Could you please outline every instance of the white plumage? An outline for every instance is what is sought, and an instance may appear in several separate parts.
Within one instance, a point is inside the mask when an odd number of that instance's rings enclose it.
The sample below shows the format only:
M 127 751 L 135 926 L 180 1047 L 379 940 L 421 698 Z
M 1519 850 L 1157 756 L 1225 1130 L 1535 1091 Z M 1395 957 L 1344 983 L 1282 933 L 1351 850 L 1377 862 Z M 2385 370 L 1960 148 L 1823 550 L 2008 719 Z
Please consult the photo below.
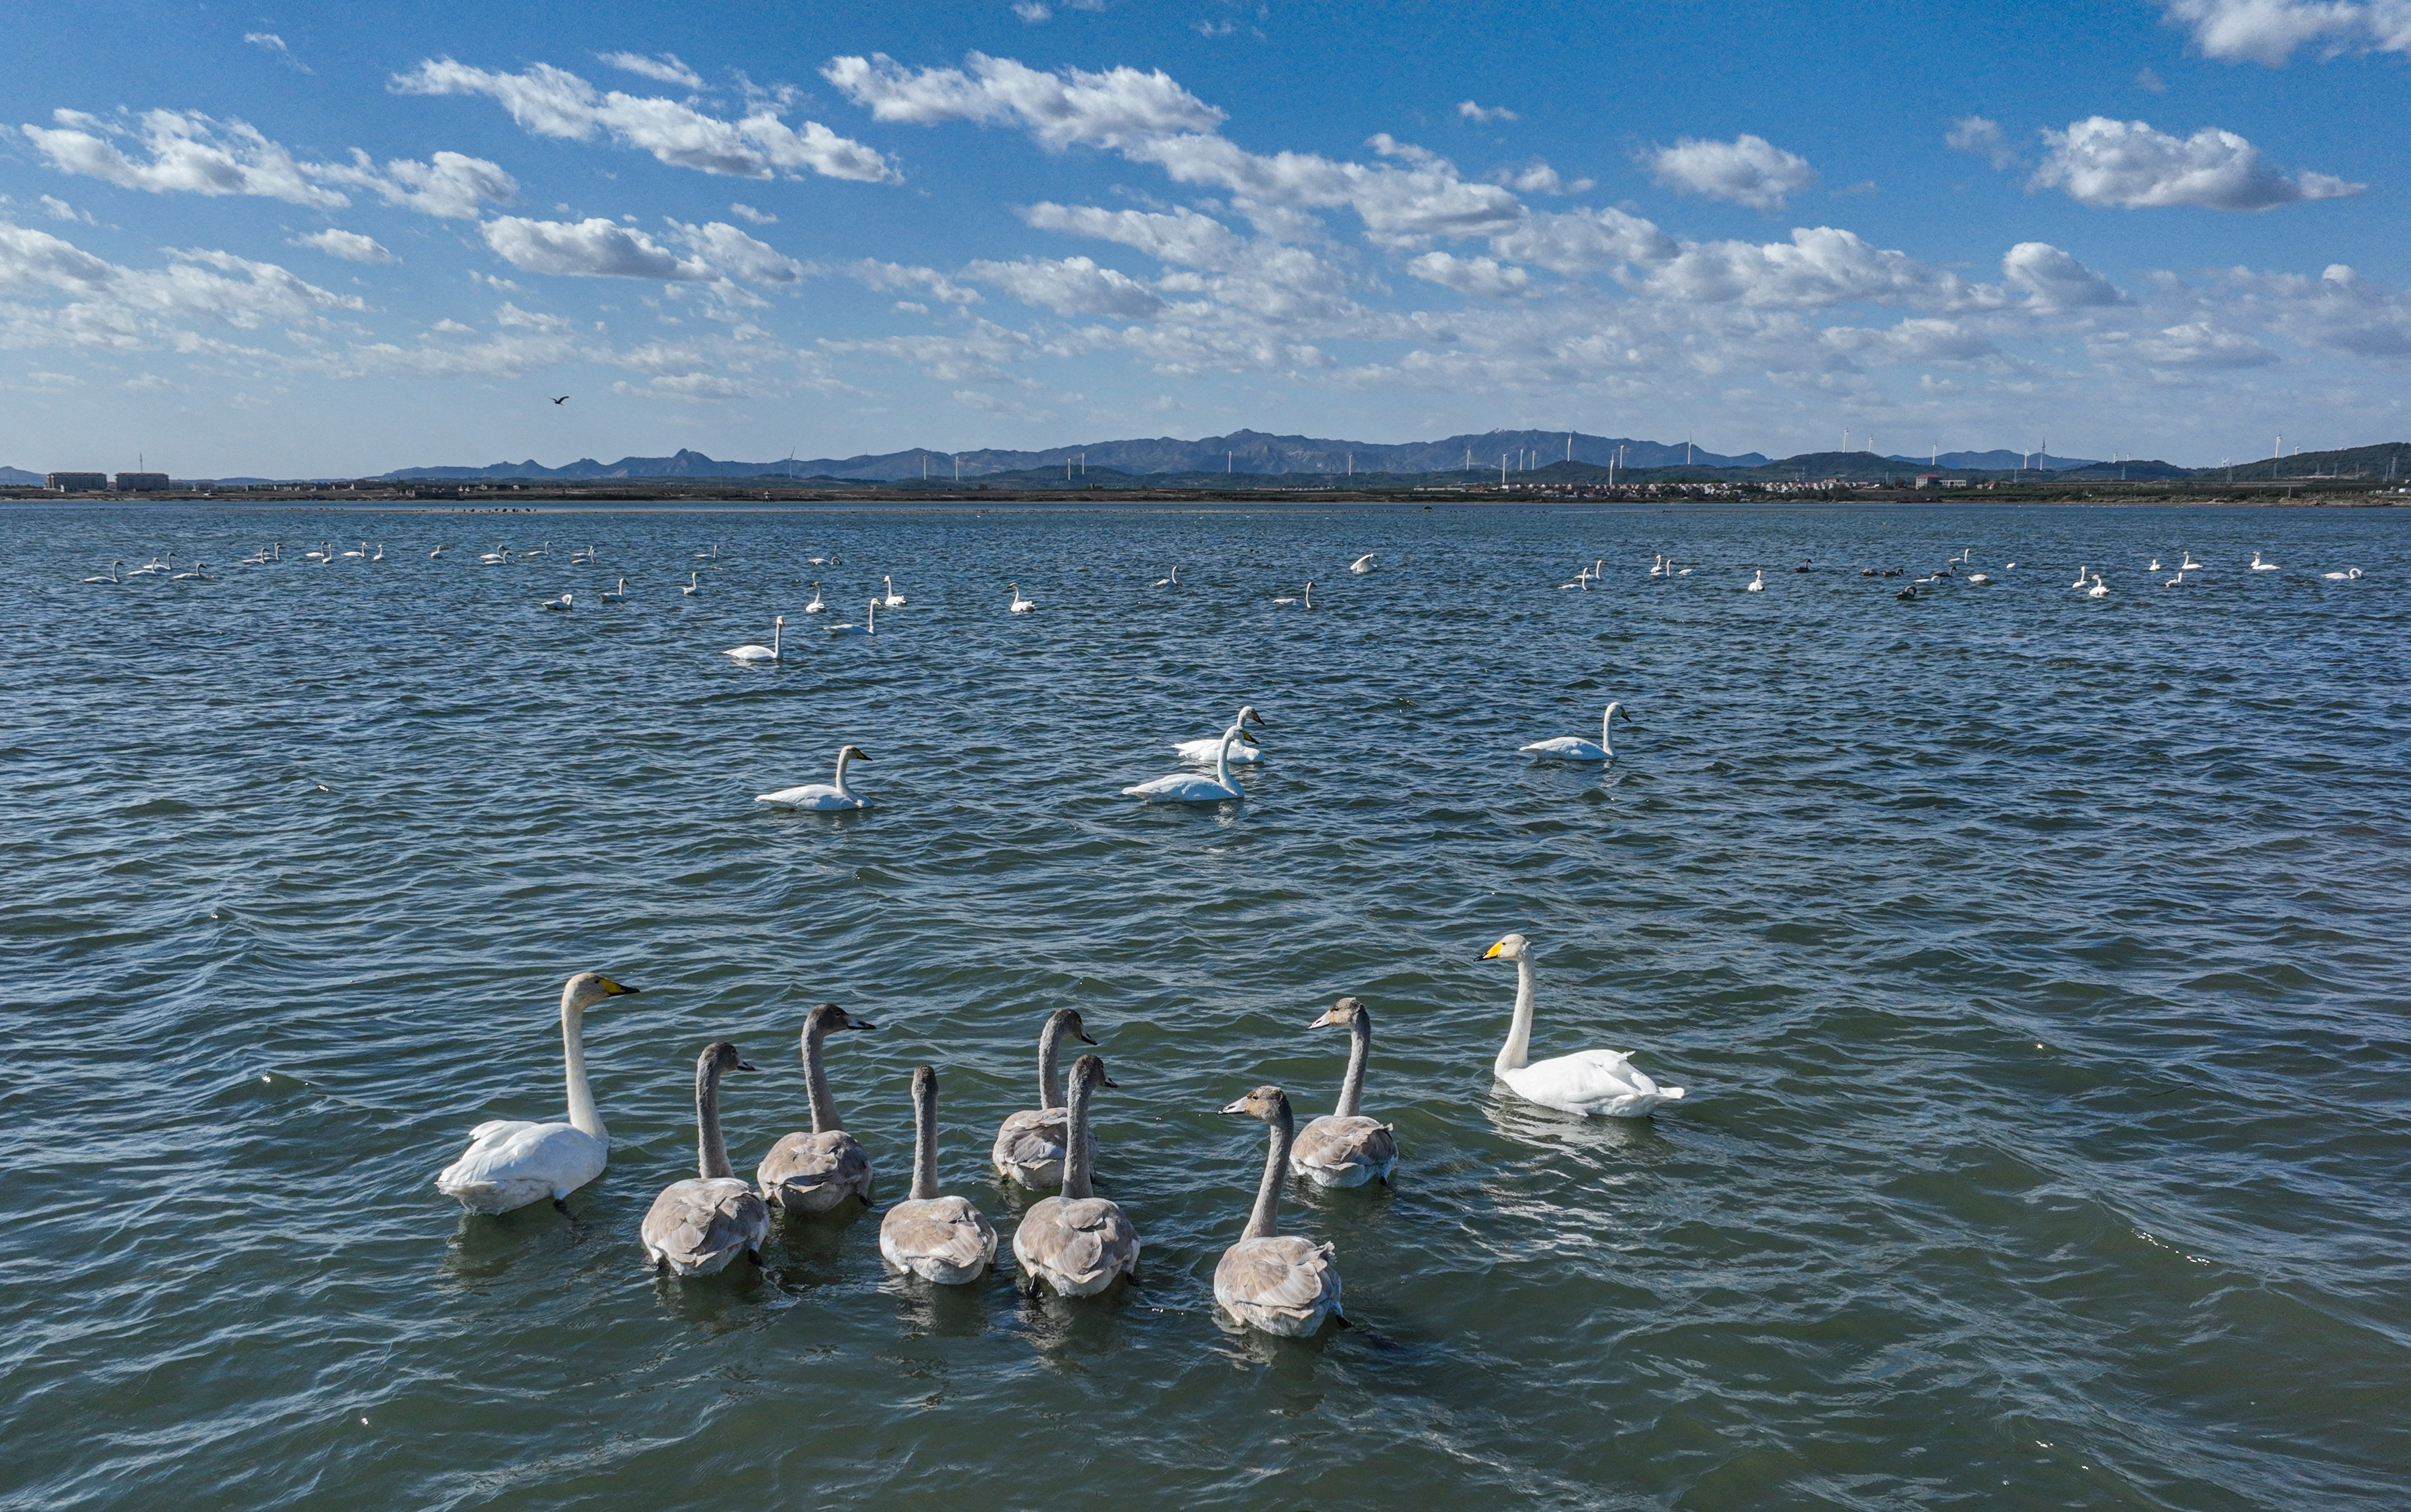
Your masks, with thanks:
M 567 1122 L 492 1120 L 472 1128 L 468 1149 L 436 1176 L 435 1186 L 474 1214 L 503 1214 L 549 1198 L 557 1203 L 602 1173 L 607 1165 L 609 1142 L 588 1084 L 582 1044 L 583 1010 L 607 997 L 637 992 L 593 972 L 581 972 L 565 982 L 561 1007 L 567 1088 Z
M 1683 1098 L 1684 1088 L 1660 1085 L 1633 1065 L 1624 1052 L 1589 1050 L 1538 1062 L 1528 1060 L 1533 1009 L 1534 981 L 1527 938 L 1511 933 L 1487 951 L 1483 959 L 1512 959 L 1518 968 L 1518 984 L 1510 1035 L 1494 1063 L 1495 1074 L 1520 1097 L 1542 1106 L 1586 1116 L 1643 1117 L 1663 1103 Z

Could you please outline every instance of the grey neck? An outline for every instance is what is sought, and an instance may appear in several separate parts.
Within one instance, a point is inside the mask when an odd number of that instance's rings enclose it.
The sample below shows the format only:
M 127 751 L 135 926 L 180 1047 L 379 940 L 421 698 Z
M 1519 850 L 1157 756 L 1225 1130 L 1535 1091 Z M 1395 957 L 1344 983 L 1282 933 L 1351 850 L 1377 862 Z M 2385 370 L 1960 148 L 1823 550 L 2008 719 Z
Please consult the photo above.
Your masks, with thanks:
M 915 1086 L 915 1145 L 910 1197 L 915 1200 L 928 1200 L 939 1197 L 936 1170 L 937 1159 L 937 1098 L 935 1083 L 931 1081 Z
M 1058 1066 L 1059 1047 L 1064 1026 L 1060 1019 L 1051 1015 L 1043 1029 L 1039 1048 L 1039 1068 L 1040 1109 L 1052 1110 L 1062 1106 Z
M 816 1023 L 807 1026 L 803 1036 L 802 1055 L 806 1073 L 813 1134 L 841 1131 L 841 1124 L 828 1088 L 824 1068 L 823 1042 L 826 1031 Z
M 700 1176 L 706 1179 L 733 1177 L 733 1172 L 723 1140 L 719 1109 L 719 1087 L 723 1073 L 715 1056 L 698 1064 L 696 1078 L 695 1098 L 698 1135 L 698 1167 Z
M 1275 1106 L 1273 1118 L 1269 1120 L 1270 1135 L 1267 1160 L 1249 1223 L 1241 1237 L 1243 1241 L 1273 1237 L 1277 1234 L 1277 1219 L 1280 1186 L 1294 1137 L 1294 1120 L 1285 1096 Z
M 1342 1119 L 1358 1115 L 1371 1044 L 1371 1027 L 1369 1010 L 1359 1010 L 1351 1023 L 1352 1042 L 1349 1062 L 1335 1115 Z
M 1061 1196 L 1066 1199 L 1082 1199 L 1093 1197 L 1089 1145 L 1089 1105 L 1092 1088 L 1087 1082 L 1075 1077 L 1071 1084 L 1066 1109 L 1066 1128 L 1064 1170 Z

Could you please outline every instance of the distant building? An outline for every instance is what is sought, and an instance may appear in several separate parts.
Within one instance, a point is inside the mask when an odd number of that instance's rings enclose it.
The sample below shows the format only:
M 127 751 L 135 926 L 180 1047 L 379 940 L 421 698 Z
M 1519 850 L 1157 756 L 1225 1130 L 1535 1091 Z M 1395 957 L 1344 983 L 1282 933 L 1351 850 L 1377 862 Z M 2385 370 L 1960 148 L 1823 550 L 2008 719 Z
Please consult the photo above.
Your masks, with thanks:
M 1916 487 L 1921 489 L 1934 487 L 1942 484 L 1944 480 L 1942 474 L 1936 472 L 1924 472 L 1917 475 Z
M 166 491 L 171 487 L 168 474 L 157 472 L 122 472 L 116 474 L 115 487 L 118 491 Z
M 63 492 L 105 491 L 110 487 L 108 474 L 100 472 L 51 472 L 45 474 L 45 487 L 47 490 Z

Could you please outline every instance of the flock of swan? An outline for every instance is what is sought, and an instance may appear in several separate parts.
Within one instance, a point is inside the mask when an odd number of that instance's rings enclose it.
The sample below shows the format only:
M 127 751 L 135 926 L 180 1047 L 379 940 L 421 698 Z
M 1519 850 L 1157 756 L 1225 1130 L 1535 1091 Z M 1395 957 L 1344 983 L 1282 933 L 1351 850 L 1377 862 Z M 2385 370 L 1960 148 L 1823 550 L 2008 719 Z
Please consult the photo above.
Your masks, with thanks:
M 874 1160 L 844 1126 L 828 1083 L 826 1043 L 830 1035 L 877 1026 L 826 1002 L 807 1013 L 799 1045 L 810 1127 L 782 1135 L 762 1156 L 750 1181 L 735 1173 L 722 1126 L 723 1083 L 731 1072 L 756 1070 L 728 1040 L 706 1045 L 694 1064 L 696 1174 L 664 1185 L 639 1224 L 638 1242 L 649 1265 L 680 1278 L 714 1276 L 740 1259 L 758 1267 L 775 1218 L 796 1224 L 832 1214 L 848 1219 L 874 1203 Z M 1229 1327 L 1307 1337 L 1343 1315 L 1336 1246 L 1279 1229 L 1283 1187 L 1293 1178 L 1325 1192 L 1389 1182 L 1401 1157 L 1394 1127 L 1361 1111 L 1373 1036 L 1372 1010 L 1353 996 L 1341 997 L 1305 1027 L 1347 1029 L 1350 1052 L 1333 1112 L 1299 1124 L 1286 1091 L 1259 1085 L 1219 1110 L 1267 1125 L 1267 1156 L 1246 1222 L 1214 1271 L 1213 1299 Z M 1050 1012 L 1039 1032 L 1037 1106 L 1008 1114 L 992 1138 L 990 1164 L 1000 1185 L 1053 1192 L 1022 1213 L 1010 1244 L 1018 1287 L 1033 1295 L 1091 1298 L 1135 1275 L 1144 1243 L 1132 1214 L 1093 1189 L 1101 1151 L 1090 1110 L 1096 1093 L 1118 1088 L 1099 1054 L 1080 1054 L 1064 1078 L 1059 1067 L 1066 1043 L 1097 1044 L 1076 1009 Z M 581 1030 L 587 1010 L 639 990 L 588 970 L 566 981 L 560 1004 L 568 1107 L 563 1121 L 491 1120 L 471 1128 L 467 1149 L 435 1176 L 434 1186 L 473 1214 L 499 1214 L 548 1200 L 567 1214 L 567 1199 L 607 1169 L 611 1145 L 589 1081 Z M 908 1196 L 882 1214 L 877 1247 L 889 1271 L 944 1287 L 972 1284 L 990 1272 L 1001 1243 L 995 1222 L 971 1199 L 940 1192 L 939 1073 L 924 1064 L 911 1073 L 914 1140 Z M 1509 1032 L 1492 1065 L 1496 1078 L 1519 1098 L 1574 1115 L 1641 1118 L 1686 1094 L 1652 1079 L 1621 1052 L 1593 1049 L 1537 1061 L 1530 1058 L 1535 986 L 1529 940 L 1511 933 L 1483 955 L 1515 964 L 1517 981 Z

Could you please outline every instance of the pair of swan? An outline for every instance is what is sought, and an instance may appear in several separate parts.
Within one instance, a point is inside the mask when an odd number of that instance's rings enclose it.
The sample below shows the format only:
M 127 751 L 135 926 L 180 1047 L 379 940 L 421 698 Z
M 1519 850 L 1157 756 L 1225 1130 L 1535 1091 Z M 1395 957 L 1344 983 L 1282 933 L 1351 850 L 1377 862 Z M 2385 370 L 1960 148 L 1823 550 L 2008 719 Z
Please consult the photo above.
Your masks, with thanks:
M 767 647 L 757 644 L 749 644 L 725 650 L 723 654 L 739 662 L 774 662 L 781 660 L 781 639 L 783 632 L 784 616 L 776 616 L 774 619 L 774 636 L 772 644 Z
M 1030 600 L 1020 594 L 1016 584 L 1008 584 L 1011 596 L 1008 612 L 1016 614 L 1029 613 L 1037 608 L 1034 601 Z
M 757 795 L 754 802 L 781 807 L 807 811 L 828 812 L 864 809 L 869 807 L 867 798 L 852 793 L 846 783 L 846 769 L 850 760 L 859 760 L 868 764 L 870 759 L 856 746 L 847 743 L 839 751 L 832 784 L 809 783 Z
M 1172 748 L 1179 758 L 1193 764 L 1212 765 L 1219 760 L 1226 745 L 1221 736 L 1215 736 L 1177 742 Z M 1231 749 L 1228 758 L 1235 763 L 1255 763 L 1262 760 L 1262 749 L 1251 744 L 1244 749 Z M 1235 719 L 1235 724 L 1263 726 L 1265 722 L 1251 705 L 1242 705 Z
M 1684 1088 L 1661 1085 L 1633 1066 L 1627 1054 L 1605 1050 L 1588 1050 L 1535 1063 L 1528 1058 L 1534 1009 L 1534 977 L 1528 939 L 1519 934 L 1509 934 L 1488 950 L 1483 958 L 1512 960 L 1518 968 L 1517 988 L 1509 1035 L 1494 1062 L 1495 1075 L 1524 1099 L 1556 1110 L 1586 1116 L 1644 1117 L 1663 1103 L 1683 1098 Z
M 699 572 L 691 571 L 689 584 L 681 586 L 682 594 L 688 596 L 696 596 L 699 592 Z
M 589 1086 L 582 1043 L 582 1021 L 585 1010 L 609 998 L 639 991 L 590 970 L 570 977 L 564 986 L 560 1007 L 567 1088 L 567 1122 L 490 1121 L 472 1128 L 468 1149 L 436 1176 L 435 1187 L 472 1213 L 493 1214 L 509 1212 L 548 1198 L 561 1207 L 569 1194 L 599 1176 L 608 1162 L 608 1138 Z
M 1060 1193 L 1039 1200 L 1025 1213 L 1012 1240 L 1021 1288 L 1033 1295 L 1049 1288 L 1065 1297 L 1088 1297 L 1103 1292 L 1123 1277 L 1134 1274 L 1143 1246 L 1135 1227 L 1117 1202 L 1095 1196 L 1092 1187 L 1094 1141 L 1089 1125 L 1089 1103 L 1096 1089 L 1118 1087 L 1099 1055 L 1084 1053 L 1072 1066 L 1064 1110 L 1065 1131 Z
M 1218 748 L 1214 774 L 1211 778 L 1192 773 L 1173 774 L 1121 789 L 1122 794 L 1151 802 L 1184 803 L 1219 803 L 1242 799 L 1246 796 L 1231 769 L 1231 750 L 1236 744 L 1256 744 L 1241 723 L 1235 723 L 1224 732 Z
M 1001 1122 L 991 1149 L 991 1165 L 1001 1179 L 1026 1187 L 1042 1188 L 1061 1185 L 1069 1137 L 1068 1112 L 1060 1092 L 1058 1067 L 1060 1046 L 1067 1038 L 1090 1045 L 1098 1042 L 1087 1032 L 1078 1010 L 1068 1008 L 1053 1010 L 1042 1029 L 1039 1043 L 1039 1107 L 1012 1112 Z M 1087 1135 L 1086 1156 L 1093 1170 L 1097 1150 L 1093 1132 Z
M 1552 737 L 1523 746 L 1518 749 L 1542 760 L 1581 761 L 1605 761 L 1613 758 L 1611 734 L 1613 720 L 1624 709 L 1620 702 L 1610 702 L 1603 712 L 1600 738 L 1596 744 L 1577 737 Z M 1624 713 L 1627 722 L 1632 722 L 1629 714 Z

